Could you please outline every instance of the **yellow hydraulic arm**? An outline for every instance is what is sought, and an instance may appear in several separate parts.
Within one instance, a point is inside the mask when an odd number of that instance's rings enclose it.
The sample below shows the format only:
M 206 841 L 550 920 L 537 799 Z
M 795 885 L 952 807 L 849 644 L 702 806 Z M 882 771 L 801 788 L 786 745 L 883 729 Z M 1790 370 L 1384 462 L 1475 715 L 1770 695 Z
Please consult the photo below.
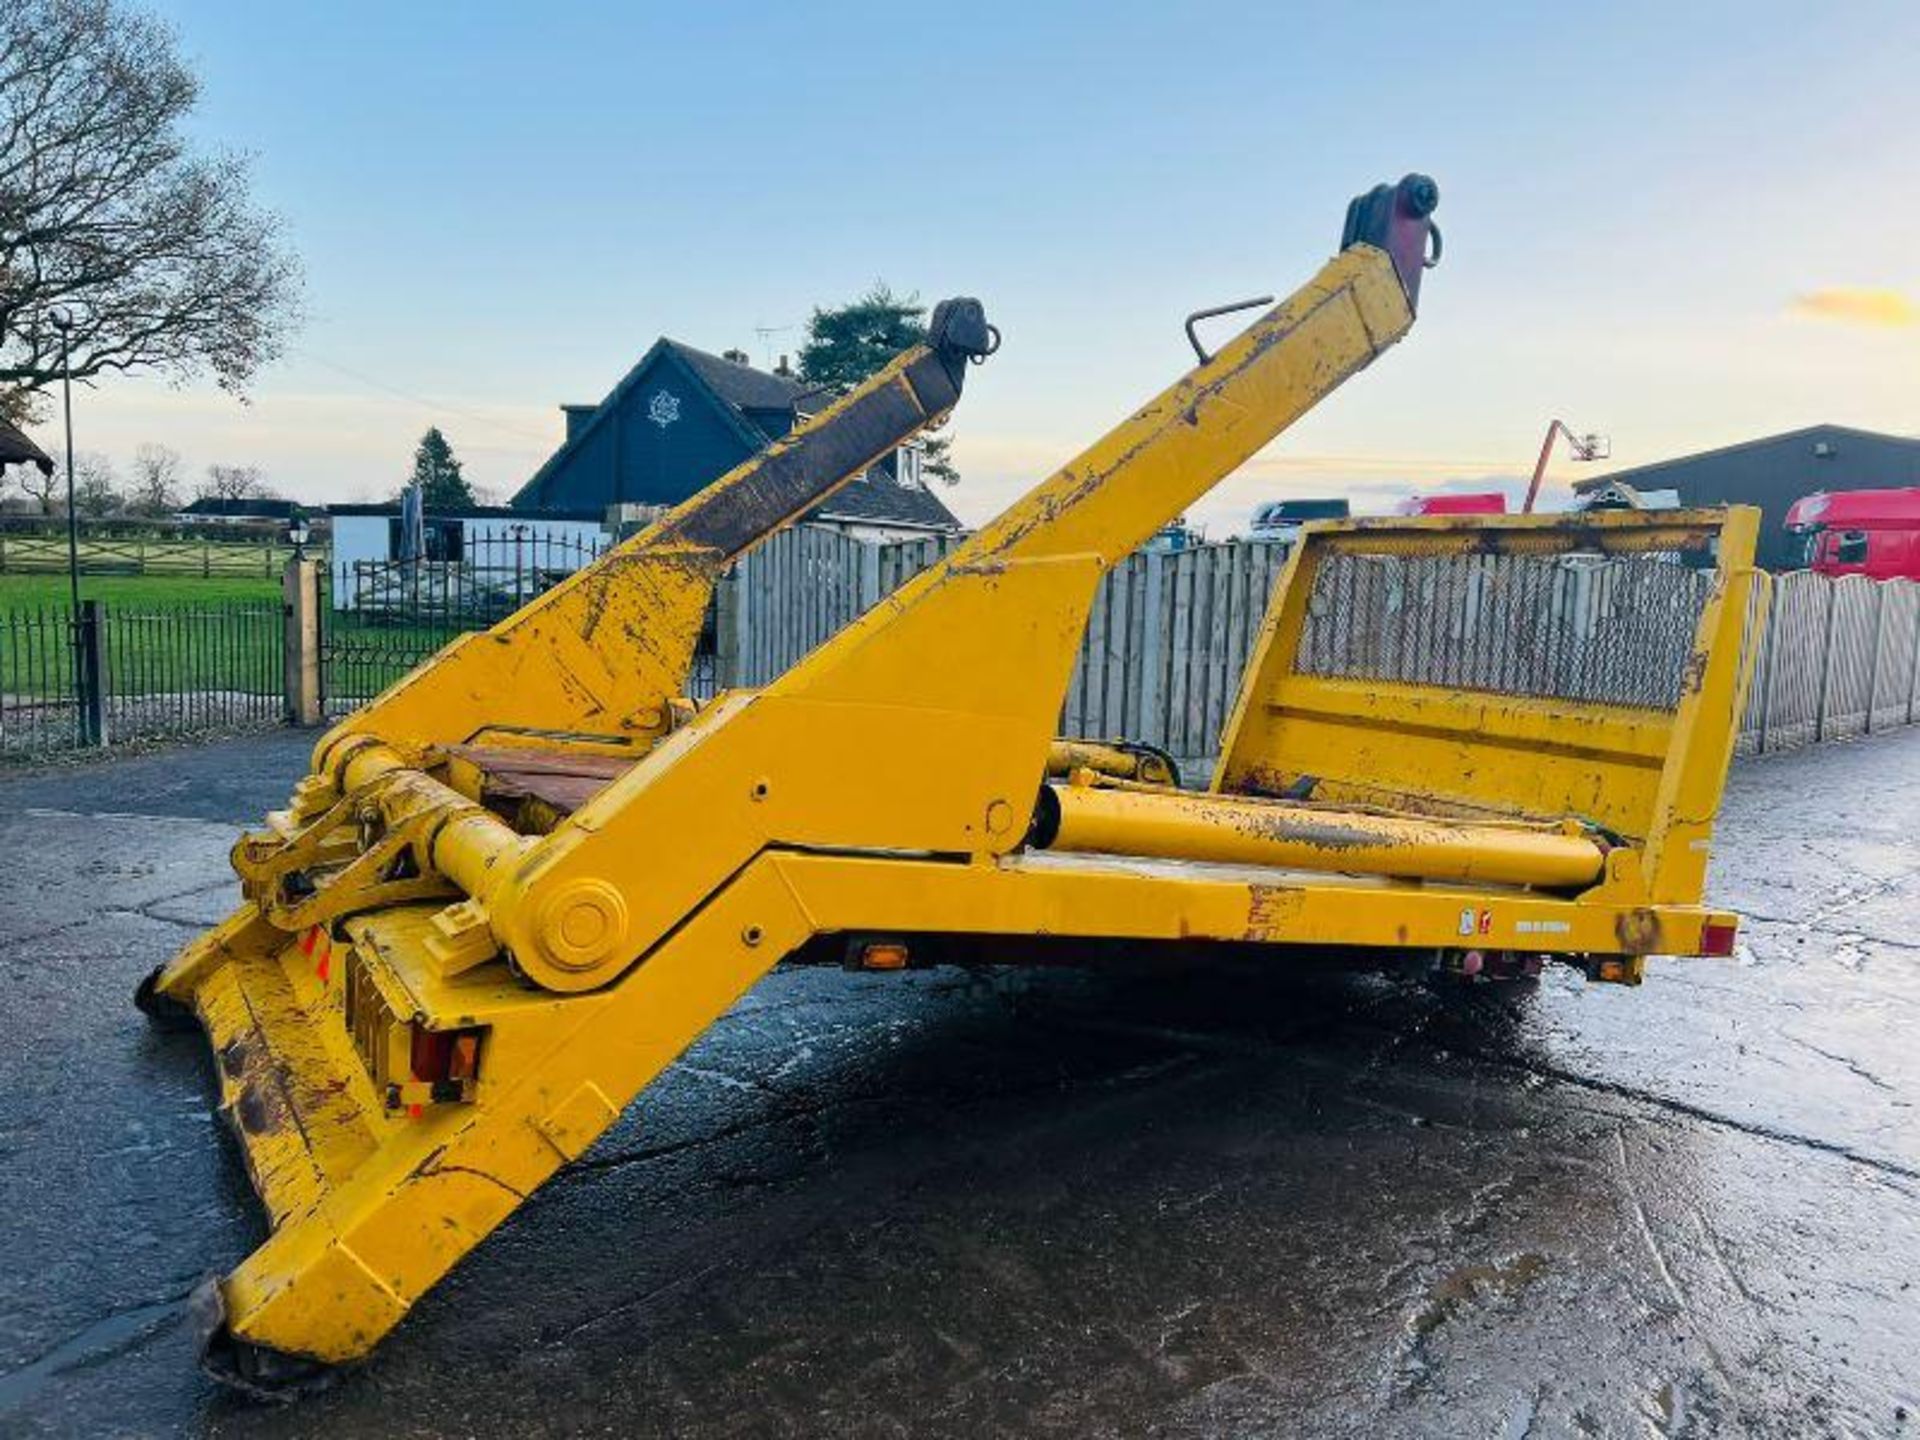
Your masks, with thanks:
M 366 1353 L 443 1273 L 604 1128 L 675 1057 L 783 956 L 835 936 L 887 967 L 923 944 L 966 943 L 980 959 L 1032 938 L 1367 946 L 1437 953 L 1483 947 L 1601 958 L 1600 977 L 1632 979 L 1646 953 L 1725 953 L 1734 918 L 1700 906 L 1699 876 L 1742 688 L 1741 632 L 1752 592 L 1751 514 L 1414 523 L 1308 533 L 1284 576 L 1209 794 L 1182 793 L 1138 750 L 1055 745 L 1053 726 L 1100 575 L 1410 329 L 1431 239 L 1432 181 L 1414 175 L 1354 202 L 1340 252 L 1306 284 L 973 537 L 760 692 L 729 692 L 665 735 L 599 688 L 596 733 L 645 737 L 595 793 L 534 825 L 499 805 L 442 747 L 500 725 L 582 731 L 574 700 L 490 690 L 516 681 L 479 661 L 452 720 L 396 691 L 321 749 L 321 813 L 236 856 L 251 903 L 189 948 L 151 984 L 152 999 L 194 1008 L 221 1058 L 221 1090 L 275 1230 L 210 1296 L 222 1316 L 208 1355 L 224 1378 L 270 1387 Z M 1675 636 L 1671 686 L 1641 683 L 1620 648 L 1652 618 Z M 1465 637 L 1531 635 L 1490 670 L 1439 666 Z M 566 691 L 574 670 L 556 664 L 531 678 Z M 1396 761 L 1401 734 L 1422 762 Z
M 978 300 L 956 297 L 935 306 L 925 343 L 910 347 L 863 383 L 609 553 L 485 632 L 464 636 L 324 736 L 316 750 L 316 772 L 323 777 L 364 738 L 375 738 L 416 762 L 428 746 L 485 738 L 564 736 L 642 751 L 671 727 L 666 702 L 684 686 L 709 598 L 724 566 L 863 473 L 870 465 L 923 429 L 941 423 L 960 398 L 967 366 L 991 353 L 999 341 Z
M 943 300 L 933 310 L 926 342 L 910 347 L 856 388 L 584 569 L 486 631 L 463 636 L 329 731 L 315 747 L 313 772 L 298 785 L 289 810 L 270 817 L 269 830 L 243 838 L 233 856 L 252 909 L 288 932 L 372 904 L 454 896 L 457 887 L 428 854 L 435 842 L 481 814 L 482 787 L 471 766 L 453 757 L 458 776 L 474 778 L 463 792 L 424 779 L 422 769 L 448 769 L 448 746 L 509 747 L 547 756 L 549 768 L 588 770 L 635 759 L 692 710 L 678 699 L 717 580 L 725 565 L 857 477 L 884 454 L 948 415 L 962 393 L 966 369 L 996 349 L 999 336 L 977 299 Z M 351 836 L 377 813 L 381 841 L 355 849 Z M 142 1004 L 159 1004 L 151 983 L 141 990 Z

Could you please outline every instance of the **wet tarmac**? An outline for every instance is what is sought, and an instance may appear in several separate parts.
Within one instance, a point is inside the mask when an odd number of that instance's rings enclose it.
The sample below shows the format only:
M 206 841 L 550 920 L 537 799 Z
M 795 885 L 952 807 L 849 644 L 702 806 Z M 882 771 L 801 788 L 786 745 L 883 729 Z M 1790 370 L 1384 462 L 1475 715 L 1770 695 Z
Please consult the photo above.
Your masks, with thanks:
M 193 1369 L 184 1297 L 255 1244 L 261 1226 L 235 1157 L 208 1111 L 210 1076 L 198 1038 L 154 1035 L 126 999 L 136 978 L 230 905 L 225 855 L 237 826 L 283 798 L 308 742 L 286 734 L 0 781 L 0 1227 L 0 1434 L 367 1434 L 1780 1435 L 1920 1434 L 1920 1004 L 1920 730 L 1739 767 L 1723 815 L 1712 890 L 1750 917 L 1735 960 L 1658 963 L 1637 993 L 1552 971 L 1537 989 L 1438 995 L 1417 983 L 1297 966 L 1188 975 L 779 972 L 762 985 L 620 1122 L 424 1301 L 372 1361 L 300 1405 L 262 1409 L 223 1395 Z

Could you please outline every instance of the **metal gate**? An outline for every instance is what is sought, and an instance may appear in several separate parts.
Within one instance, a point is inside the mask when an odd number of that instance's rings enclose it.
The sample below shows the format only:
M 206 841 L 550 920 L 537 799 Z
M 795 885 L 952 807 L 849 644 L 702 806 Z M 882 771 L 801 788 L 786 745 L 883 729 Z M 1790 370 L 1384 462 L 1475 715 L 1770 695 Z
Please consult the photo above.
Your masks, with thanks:
M 489 628 L 591 562 L 606 549 L 604 542 L 581 542 L 563 536 L 517 537 L 468 537 L 460 559 L 367 560 L 336 562 L 324 574 L 320 604 L 319 670 L 322 706 L 329 717 L 344 716 L 370 701 L 460 635 Z M 687 689 L 696 698 L 709 698 L 717 687 L 711 606 Z

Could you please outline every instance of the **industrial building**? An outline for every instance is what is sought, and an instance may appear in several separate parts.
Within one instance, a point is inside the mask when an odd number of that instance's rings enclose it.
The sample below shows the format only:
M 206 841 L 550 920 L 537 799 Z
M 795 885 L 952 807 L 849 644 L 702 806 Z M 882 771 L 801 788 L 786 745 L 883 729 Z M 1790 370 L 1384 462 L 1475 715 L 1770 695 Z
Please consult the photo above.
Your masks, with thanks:
M 1750 504 L 1763 509 L 1758 561 L 1768 569 L 1791 569 L 1801 564 L 1800 548 L 1786 527 L 1787 511 L 1795 501 L 1811 493 L 1920 486 L 1920 437 L 1898 436 L 1831 424 L 1822 424 L 1576 481 L 1575 492 L 1585 494 L 1620 481 L 1642 490 L 1677 490 L 1681 505 Z

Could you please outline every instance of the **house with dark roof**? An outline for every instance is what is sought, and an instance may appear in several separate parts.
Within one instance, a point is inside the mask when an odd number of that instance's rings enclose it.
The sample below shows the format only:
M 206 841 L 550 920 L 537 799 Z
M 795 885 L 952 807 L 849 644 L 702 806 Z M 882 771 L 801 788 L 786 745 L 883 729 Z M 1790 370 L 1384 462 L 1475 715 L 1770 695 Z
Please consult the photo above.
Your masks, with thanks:
M 1584 497 L 1621 482 L 1641 492 L 1675 490 L 1682 506 L 1749 504 L 1763 509 L 1757 563 L 1768 569 L 1789 569 L 1804 563 L 1800 543 L 1785 527 L 1787 511 L 1795 501 L 1811 493 L 1920 486 L 1920 437 L 1898 436 L 1830 424 L 1822 424 L 1580 480 L 1572 488 Z
M 562 445 L 510 500 L 515 509 L 610 511 L 614 507 L 654 507 L 675 505 L 779 438 L 830 402 L 832 396 L 786 372 L 756 370 L 738 350 L 717 356 L 662 336 L 598 405 L 561 405 L 567 427 Z M 922 449 L 917 441 L 889 455 L 805 516 L 806 522 L 831 526 L 867 539 L 886 541 L 960 529 L 959 522 L 922 479 Z

